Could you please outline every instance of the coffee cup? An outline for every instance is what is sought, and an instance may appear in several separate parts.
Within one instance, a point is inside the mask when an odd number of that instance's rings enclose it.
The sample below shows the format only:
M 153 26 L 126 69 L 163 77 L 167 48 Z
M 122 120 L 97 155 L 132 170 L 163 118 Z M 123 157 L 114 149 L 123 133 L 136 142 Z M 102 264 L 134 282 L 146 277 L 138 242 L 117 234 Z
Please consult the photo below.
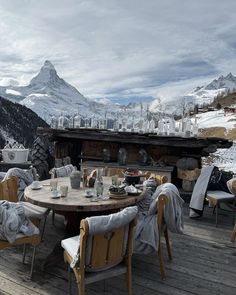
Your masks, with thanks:
M 88 190 L 85 191 L 85 197 L 89 198 L 93 196 L 93 190 L 88 189 Z
M 39 188 L 40 186 L 40 182 L 38 181 L 33 181 L 31 185 L 32 188 L 35 189 Z

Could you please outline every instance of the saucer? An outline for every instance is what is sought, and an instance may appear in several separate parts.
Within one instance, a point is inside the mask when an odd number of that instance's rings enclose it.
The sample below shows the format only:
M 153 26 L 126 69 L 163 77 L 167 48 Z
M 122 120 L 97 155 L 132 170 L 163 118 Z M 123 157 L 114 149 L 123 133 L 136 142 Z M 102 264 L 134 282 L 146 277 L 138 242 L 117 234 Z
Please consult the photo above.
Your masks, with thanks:
M 91 198 L 95 196 L 92 194 L 88 194 L 90 195 L 85 194 L 85 198 Z
M 52 194 L 51 198 L 53 199 L 57 199 L 61 197 L 61 193 L 59 192 L 58 191 L 56 195 L 54 195 Z
M 38 190 L 42 188 L 44 186 L 41 185 L 37 187 L 33 187 L 31 186 L 32 191 L 33 190 Z

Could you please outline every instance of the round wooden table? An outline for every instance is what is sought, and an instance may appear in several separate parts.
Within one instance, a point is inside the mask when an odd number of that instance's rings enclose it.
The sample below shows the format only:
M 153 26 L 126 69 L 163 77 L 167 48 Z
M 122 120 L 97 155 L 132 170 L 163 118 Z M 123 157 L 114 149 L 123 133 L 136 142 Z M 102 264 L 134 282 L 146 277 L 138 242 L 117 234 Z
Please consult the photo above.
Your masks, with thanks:
M 62 185 L 68 185 L 69 188 L 67 197 L 54 199 L 50 188 L 50 179 L 46 180 L 40 182 L 43 188 L 37 190 L 33 190 L 29 185 L 25 190 L 25 199 L 29 202 L 36 205 L 58 211 L 88 212 L 105 211 L 115 210 L 129 206 L 135 205 L 137 202 L 141 201 L 144 197 L 144 192 L 137 196 L 128 196 L 123 199 L 115 199 L 99 200 L 93 203 L 91 198 L 86 198 L 85 193 L 86 189 L 87 190 L 91 188 L 82 189 L 72 189 L 70 185 L 70 179 L 67 177 L 63 178 L 58 178 L 58 189 Z M 106 195 L 108 193 L 108 189 L 111 184 L 111 177 L 103 177 L 104 185 L 104 190 Z
M 72 189 L 70 183 L 70 179 L 67 177 L 63 178 L 58 178 L 58 189 L 62 185 L 68 185 L 69 188 L 67 197 L 63 198 L 53 199 L 50 184 L 50 179 L 40 182 L 42 188 L 34 191 L 29 185 L 25 190 L 25 199 L 29 202 L 36 205 L 54 210 L 58 213 L 64 215 L 67 221 L 64 234 L 64 239 L 73 236 L 78 235 L 80 230 L 80 223 L 81 219 L 92 216 L 112 213 L 122 208 L 134 205 L 144 198 L 144 192 L 137 196 L 128 196 L 124 199 L 118 199 L 99 200 L 95 202 L 91 202 L 91 198 L 85 198 L 85 191 L 91 188 L 81 189 Z M 58 241 L 53 250 L 46 259 L 43 266 L 44 268 L 61 261 L 62 257 L 63 249 L 61 246 L 61 241 Z M 108 194 L 108 189 L 111 184 L 111 177 L 103 177 L 104 185 L 104 192 Z

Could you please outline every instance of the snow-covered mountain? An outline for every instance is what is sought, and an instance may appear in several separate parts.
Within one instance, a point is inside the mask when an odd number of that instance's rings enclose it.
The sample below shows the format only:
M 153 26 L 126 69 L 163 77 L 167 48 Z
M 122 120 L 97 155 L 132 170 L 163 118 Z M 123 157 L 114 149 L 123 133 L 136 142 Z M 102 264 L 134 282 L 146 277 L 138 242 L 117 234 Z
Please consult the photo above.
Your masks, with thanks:
M 196 88 L 184 97 L 188 100 L 192 100 L 195 104 L 199 104 L 200 105 L 205 103 L 209 103 L 213 101 L 215 97 L 219 94 L 225 93 L 229 91 L 231 92 L 236 91 L 236 77 L 231 73 L 227 74 L 229 75 L 223 76 L 223 75 L 204 86 L 198 86 Z
M 206 86 L 205 85 L 205 90 L 213 90 L 224 89 L 228 90 L 228 89 L 232 91 L 236 89 L 236 77 L 231 73 L 228 74 L 228 75 L 224 77 L 223 75 L 218 78 L 219 79 L 214 79 L 211 83 Z
M 17 102 L 31 109 L 41 117 L 48 121 L 52 115 L 58 115 L 63 112 L 65 114 L 73 114 L 78 111 L 82 114 L 103 114 L 108 107 L 109 109 L 109 103 L 106 102 L 106 105 L 90 100 L 84 96 L 74 87 L 58 76 L 54 66 L 51 62 L 46 60 L 40 71 L 30 82 L 28 86 L 0 86 L 0 95 L 12 101 Z M 113 104 L 111 109 L 115 110 L 116 108 Z
M 214 98 L 220 94 L 224 94 L 228 92 L 236 92 L 236 77 L 231 73 L 227 74 L 229 75 L 223 76 L 223 75 L 209 83 L 203 86 L 198 86 L 191 91 L 187 93 L 183 93 L 183 95 L 179 98 L 179 102 L 176 106 L 176 97 L 172 100 L 168 100 L 168 108 L 170 113 L 182 113 L 184 107 L 186 110 L 187 105 L 191 105 L 192 108 L 194 104 L 201 106 L 205 104 L 209 104 L 213 102 Z M 157 111 L 160 107 L 160 100 L 159 98 L 150 103 L 150 109 L 153 111 Z M 163 99 L 162 104 L 162 108 L 167 109 L 165 101 Z M 168 110 L 167 111 L 168 114 Z

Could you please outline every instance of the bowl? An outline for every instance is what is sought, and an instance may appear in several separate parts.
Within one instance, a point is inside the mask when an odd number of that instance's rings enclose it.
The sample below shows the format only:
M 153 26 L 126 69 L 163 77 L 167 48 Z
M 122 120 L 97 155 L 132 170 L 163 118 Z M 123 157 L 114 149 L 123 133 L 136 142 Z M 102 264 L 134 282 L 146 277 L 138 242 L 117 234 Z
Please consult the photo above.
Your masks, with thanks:
M 140 177 L 141 175 L 139 170 L 135 169 L 128 169 L 123 173 L 125 178 L 125 182 L 129 185 L 130 185 L 134 184 L 133 185 L 141 183 L 140 182 Z
M 125 181 L 128 185 L 135 184 L 139 184 L 140 182 L 140 176 L 125 176 Z

